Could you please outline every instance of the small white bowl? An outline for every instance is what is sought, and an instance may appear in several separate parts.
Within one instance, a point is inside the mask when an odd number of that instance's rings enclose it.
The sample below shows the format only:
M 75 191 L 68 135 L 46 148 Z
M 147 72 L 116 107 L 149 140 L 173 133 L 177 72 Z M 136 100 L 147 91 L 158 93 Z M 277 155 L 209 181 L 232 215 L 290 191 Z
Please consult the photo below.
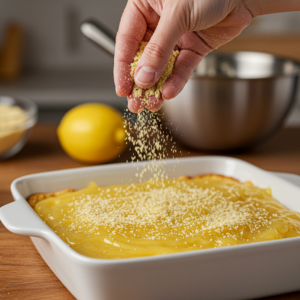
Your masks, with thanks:
M 132 300 L 187 299 L 231 299 L 250 299 L 300 290 L 300 237 L 219 248 L 139 258 L 110 260 L 89 258 L 76 252 L 64 242 L 44 223 L 26 201 L 26 197 L 33 193 L 54 191 L 69 187 L 79 189 L 86 187 L 91 180 L 102 186 L 124 183 L 130 178 L 135 178 L 136 169 L 130 164 L 114 164 L 108 165 L 49 172 L 25 176 L 15 180 L 10 187 L 15 201 L 0 208 L 0 218 L 5 227 L 14 233 L 31 236 L 35 246 L 47 264 L 76 299 L 87 300 L 107 299 L 111 300 L 128 299 Z M 223 157 L 194 157 L 175 160 L 166 160 L 166 166 L 169 177 L 210 173 L 216 173 L 237 178 L 242 181 L 250 180 L 259 187 L 271 187 L 274 197 L 289 209 L 300 212 L 300 187 L 300 176 L 285 175 L 288 181 L 240 160 Z
M 3 104 L 11 106 L 16 106 L 21 108 L 25 113 L 27 118 L 25 122 L 17 125 L 10 125 L 11 127 L 5 127 L 5 129 L 1 126 L 0 126 L 0 160 L 5 159 L 11 157 L 19 152 L 23 147 L 27 141 L 32 127 L 36 124 L 37 120 L 37 106 L 32 100 L 26 99 L 14 98 L 10 96 L 0 96 L 0 104 Z M 0 114 L 0 125 L 1 125 L 6 121 L 7 116 Z M 8 119 L 10 122 L 15 120 Z

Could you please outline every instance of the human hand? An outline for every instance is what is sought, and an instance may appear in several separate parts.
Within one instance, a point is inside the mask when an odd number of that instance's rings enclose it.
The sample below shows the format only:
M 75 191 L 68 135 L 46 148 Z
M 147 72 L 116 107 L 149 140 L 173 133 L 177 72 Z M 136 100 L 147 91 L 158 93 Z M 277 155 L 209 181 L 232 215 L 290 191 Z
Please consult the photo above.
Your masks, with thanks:
M 139 87 L 146 89 L 154 85 L 162 75 L 172 51 L 175 47 L 180 50 L 172 74 L 164 85 L 162 94 L 163 98 L 156 99 L 153 95 L 146 107 L 153 112 L 161 108 L 164 99 L 172 99 L 180 92 L 203 57 L 213 50 L 228 42 L 241 33 L 243 29 L 251 23 L 253 17 L 248 9 L 241 0 L 129 0 L 122 17 L 116 41 L 114 75 L 117 94 L 121 96 L 128 96 L 128 108 L 134 112 L 141 112 L 145 107 L 140 98 L 134 98 L 131 94 L 133 84 L 130 74 L 130 67 L 141 40 L 150 40 L 140 60 L 135 73 L 135 82 Z

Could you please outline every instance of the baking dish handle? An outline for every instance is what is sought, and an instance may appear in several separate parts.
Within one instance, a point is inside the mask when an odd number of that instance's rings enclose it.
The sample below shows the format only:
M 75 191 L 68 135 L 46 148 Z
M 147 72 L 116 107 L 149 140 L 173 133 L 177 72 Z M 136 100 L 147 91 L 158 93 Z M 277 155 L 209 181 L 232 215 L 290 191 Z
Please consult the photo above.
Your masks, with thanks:
M 39 218 L 33 209 L 29 209 L 28 205 L 25 201 L 19 200 L 20 201 L 15 201 L 4 206 L 0 208 L 0 219 L 4 226 L 10 231 L 17 234 L 23 235 L 40 237 L 45 238 L 49 230 L 48 226 Z

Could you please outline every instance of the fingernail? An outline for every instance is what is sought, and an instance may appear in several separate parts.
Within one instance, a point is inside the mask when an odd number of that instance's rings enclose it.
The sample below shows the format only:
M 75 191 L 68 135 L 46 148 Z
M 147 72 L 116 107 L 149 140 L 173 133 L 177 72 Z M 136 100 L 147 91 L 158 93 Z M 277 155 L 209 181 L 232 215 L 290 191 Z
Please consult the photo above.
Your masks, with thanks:
M 152 83 L 152 80 L 153 82 L 155 76 L 155 72 L 152 68 L 145 66 L 144 66 L 140 68 L 137 74 L 135 79 L 137 83 L 141 84 L 142 85 L 146 85 Z

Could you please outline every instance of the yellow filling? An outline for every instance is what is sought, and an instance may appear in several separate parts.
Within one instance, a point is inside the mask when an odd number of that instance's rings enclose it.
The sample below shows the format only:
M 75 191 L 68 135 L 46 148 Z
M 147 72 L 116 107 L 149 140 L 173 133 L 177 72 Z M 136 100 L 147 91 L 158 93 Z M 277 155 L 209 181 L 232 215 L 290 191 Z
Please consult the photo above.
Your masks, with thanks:
M 197 178 L 180 180 L 168 180 L 127 185 L 118 185 L 107 187 L 98 187 L 95 183 L 91 183 L 87 188 L 60 196 L 41 200 L 35 204 L 34 209 L 45 222 L 50 227 L 71 247 L 79 253 L 90 257 L 110 259 L 140 257 L 212 248 L 300 236 L 300 214 L 286 209 L 276 200 L 272 197 L 270 188 L 262 189 L 255 186 L 249 182 L 243 183 L 219 176 L 205 176 Z

